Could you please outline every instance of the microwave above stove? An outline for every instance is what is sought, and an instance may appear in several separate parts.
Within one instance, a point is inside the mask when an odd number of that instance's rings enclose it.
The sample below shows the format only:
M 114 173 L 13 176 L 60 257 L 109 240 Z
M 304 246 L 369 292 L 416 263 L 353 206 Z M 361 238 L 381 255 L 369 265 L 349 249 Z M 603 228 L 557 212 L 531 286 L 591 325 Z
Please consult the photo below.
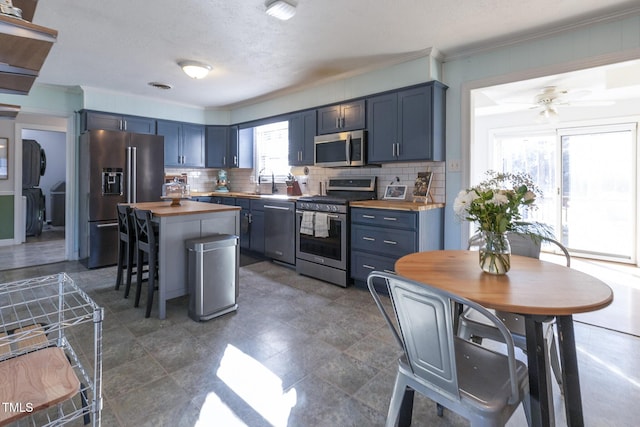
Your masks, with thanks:
M 358 131 L 345 132 L 316 136 L 314 139 L 314 162 L 315 166 L 328 167 L 338 167 L 361 166 L 366 165 L 366 143 L 365 139 L 366 133 L 363 129 Z

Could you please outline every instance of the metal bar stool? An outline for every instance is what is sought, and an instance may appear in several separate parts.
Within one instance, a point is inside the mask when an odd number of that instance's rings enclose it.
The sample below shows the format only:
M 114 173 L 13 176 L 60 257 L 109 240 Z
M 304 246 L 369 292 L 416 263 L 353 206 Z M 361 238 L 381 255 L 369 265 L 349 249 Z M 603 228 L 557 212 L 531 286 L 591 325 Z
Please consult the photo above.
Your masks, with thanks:
M 154 292 L 158 275 L 158 246 L 157 229 L 151 221 L 152 215 L 150 210 L 133 209 L 133 215 L 134 219 L 137 243 L 137 264 L 139 267 L 137 270 L 137 286 L 134 306 L 138 308 L 141 294 L 143 266 L 146 260 L 148 267 L 147 301 L 145 317 L 150 317 Z
M 127 298 L 130 290 L 132 275 L 135 267 L 134 258 L 136 243 L 136 238 L 135 231 L 131 215 L 132 209 L 126 205 L 117 205 L 117 211 L 119 236 L 117 274 L 115 290 L 119 290 L 123 277 L 124 269 L 127 269 L 125 294 L 124 297 Z

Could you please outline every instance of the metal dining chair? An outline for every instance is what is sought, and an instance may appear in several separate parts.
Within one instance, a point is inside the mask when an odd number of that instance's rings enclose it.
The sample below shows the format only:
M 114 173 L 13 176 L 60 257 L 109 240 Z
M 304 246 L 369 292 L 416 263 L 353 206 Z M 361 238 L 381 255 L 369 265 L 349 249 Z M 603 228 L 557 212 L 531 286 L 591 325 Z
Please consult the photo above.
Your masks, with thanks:
M 417 391 L 440 405 L 470 420 L 472 426 L 503 426 L 522 402 L 529 421 L 528 374 L 526 365 L 516 359 L 513 340 L 508 330 L 496 316 L 478 304 L 450 293 L 388 273 L 372 272 L 367 279 L 368 287 L 376 304 L 404 353 L 398 362 L 398 369 L 385 426 L 393 427 L 401 416 L 405 422 L 411 418 L 413 392 Z M 463 304 L 481 314 L 499 330 L 506 344 L 507 354 L 502 354 L 456 336 L 454 326 L 454 315 L 451 308 L 454 303 Z M 397 324 L 397 328 L 382 303 L 379 292 L 381 279 L 385 283 L 390 296 Z M 401 414 L 401 407 L 406 411 Z
M 556 240 L 541 236 L 533 237 L 517 233 L 508 233 L 508 238 L 512 254 L 535 258 L 539 258 L 543 242 L 557 247 L 563 254 L 566 260 L 566 266 L 570 268 L 570 255 L 566 247 Z M 459 318 L 458 335 L 464 339 L 471 339 L 480 344 L 483 339 L 490 339 L 494 341 L 502 341 L 502 336 L 492 325 L 477 317 L 474 312 L 465 308 Z M 524 316 L 519 314 L 495 310 L 495 315 L 505 324 L 512 334 L 515 346 L 526 352 L 526 337 Z M 562 391 L 562 374 L 557 347 L 557 342 L 554 331 L 554 318 L 544 323 L 546 350 L 549 355 L 549 360 L 556 380 Z M 469 249 L 478 246 L 480 242 L 480 234 L 476 234 L 469 239 Z

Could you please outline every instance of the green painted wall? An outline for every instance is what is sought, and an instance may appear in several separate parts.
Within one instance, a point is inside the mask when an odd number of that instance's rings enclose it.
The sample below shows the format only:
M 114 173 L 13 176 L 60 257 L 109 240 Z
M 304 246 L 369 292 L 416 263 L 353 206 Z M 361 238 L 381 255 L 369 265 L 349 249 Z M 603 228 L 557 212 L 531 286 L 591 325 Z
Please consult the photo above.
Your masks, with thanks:
M 14 195 L 0 195 L 0 240 L 7 239 L 14 239 Z

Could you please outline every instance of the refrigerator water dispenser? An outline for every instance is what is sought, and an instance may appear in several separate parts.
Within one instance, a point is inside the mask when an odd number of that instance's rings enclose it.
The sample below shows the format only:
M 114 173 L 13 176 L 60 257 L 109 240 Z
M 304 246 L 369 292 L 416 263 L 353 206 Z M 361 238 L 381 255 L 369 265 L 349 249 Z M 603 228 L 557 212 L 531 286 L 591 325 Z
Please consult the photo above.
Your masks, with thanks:
M 124 194 L 123 187 L 123 168 L 103 168 L 102 173 L 102 195 L 114 195 L 121 196 Z

